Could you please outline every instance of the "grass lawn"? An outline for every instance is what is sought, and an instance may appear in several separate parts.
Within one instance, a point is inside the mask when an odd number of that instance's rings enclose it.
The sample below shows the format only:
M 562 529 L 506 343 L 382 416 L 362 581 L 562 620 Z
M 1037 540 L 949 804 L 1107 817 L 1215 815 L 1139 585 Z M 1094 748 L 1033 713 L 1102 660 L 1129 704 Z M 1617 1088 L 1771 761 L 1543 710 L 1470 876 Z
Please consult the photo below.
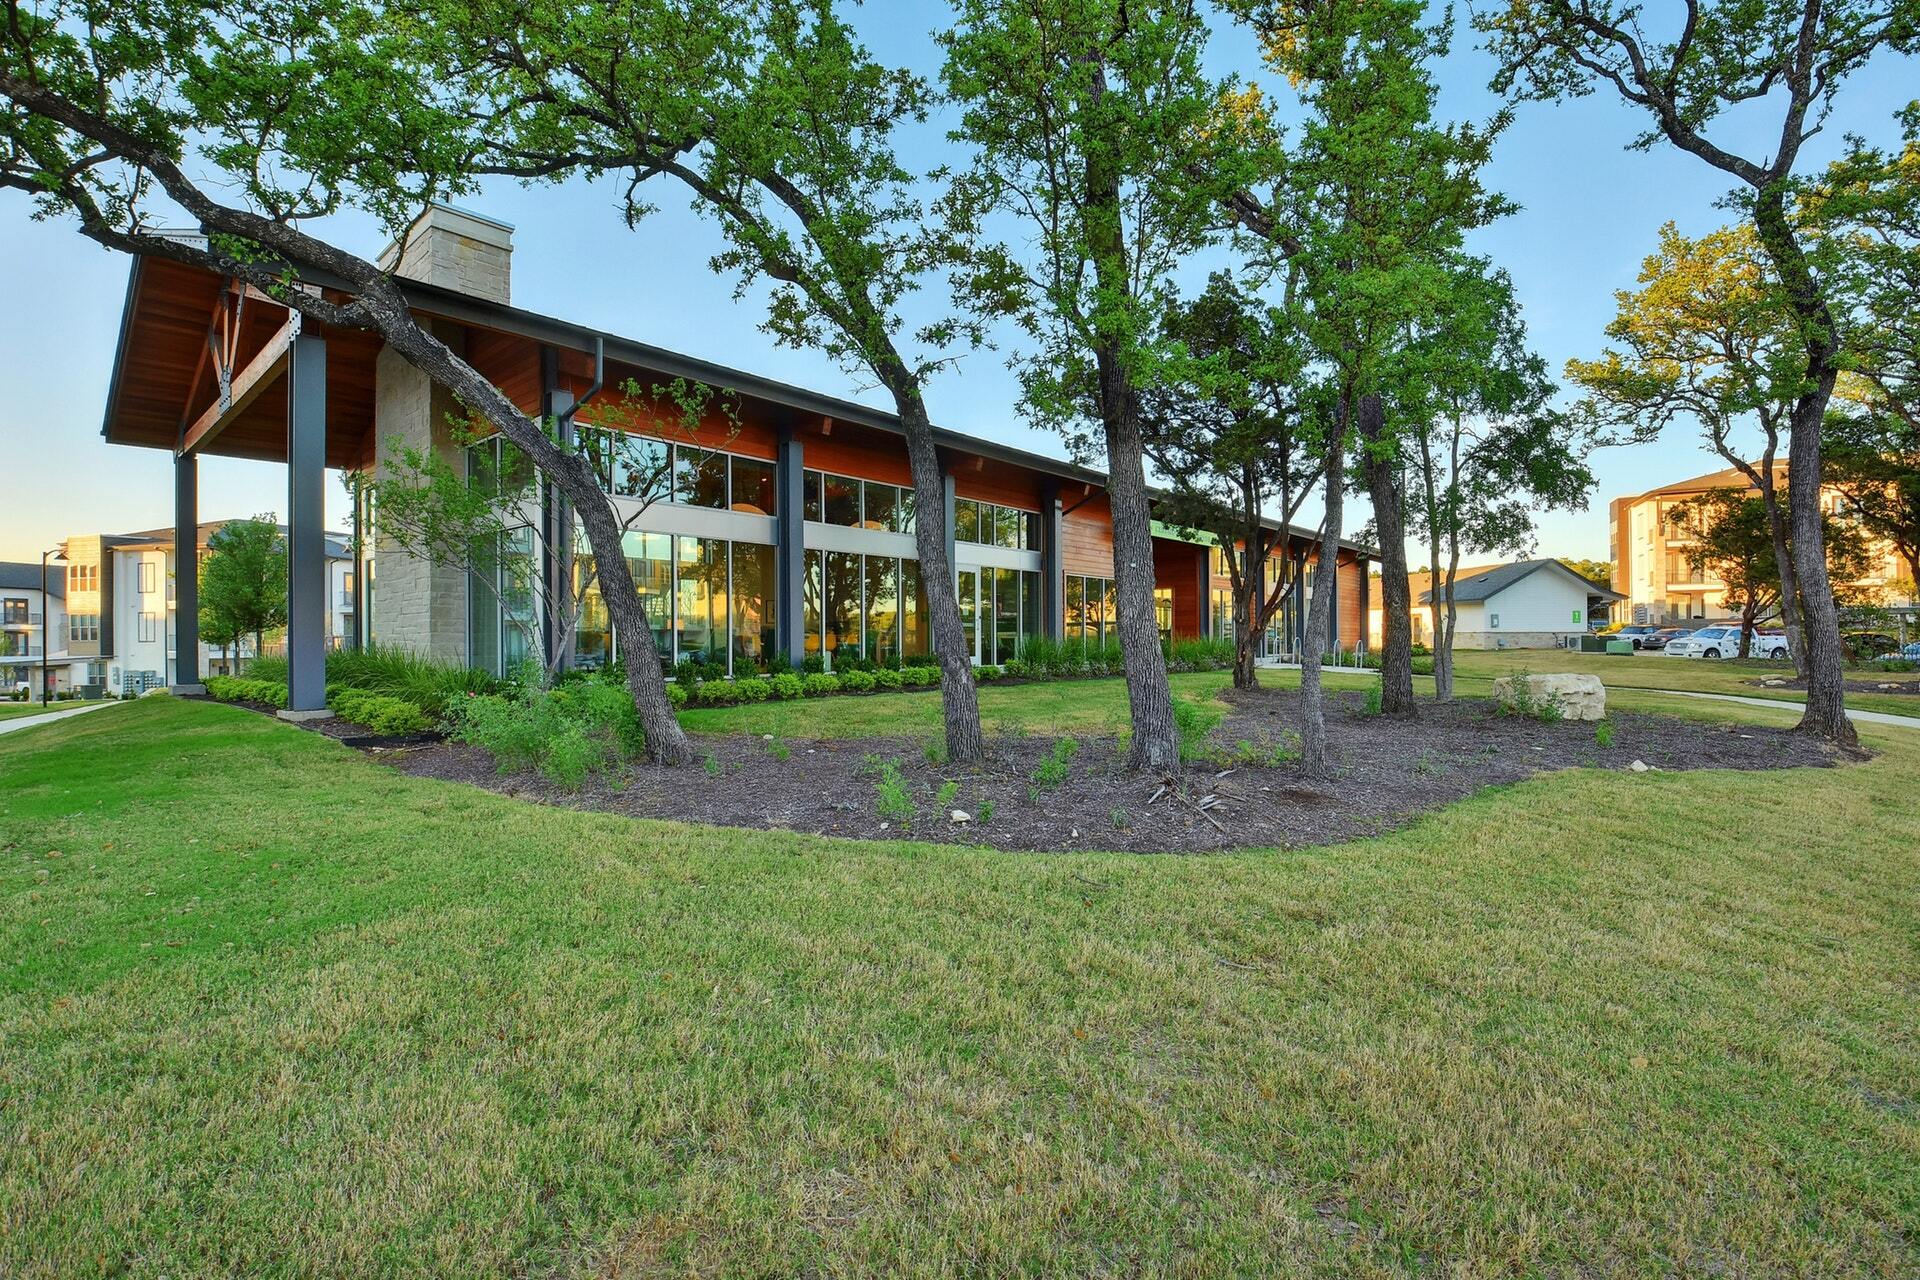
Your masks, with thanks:
M 1913 1274 L 1920 1255 L 1920 733 L 1863 726 L 1879 757 L 1861 766 L 1780 774 L 1574 772 L 1480 795 L 1392 836 L 1308 852 L 1195 858 L 1006 854 L 631 822 L 398 775 L 330 741 L 234 708 L 157 698 L 0 741 L 0 1275 L 661 1275 Z M 990 719 L 1024 720 L 1021 701 L 1084 685 L 986 691 Z M 1757 714 L 1689 703 L 1702 716 Z

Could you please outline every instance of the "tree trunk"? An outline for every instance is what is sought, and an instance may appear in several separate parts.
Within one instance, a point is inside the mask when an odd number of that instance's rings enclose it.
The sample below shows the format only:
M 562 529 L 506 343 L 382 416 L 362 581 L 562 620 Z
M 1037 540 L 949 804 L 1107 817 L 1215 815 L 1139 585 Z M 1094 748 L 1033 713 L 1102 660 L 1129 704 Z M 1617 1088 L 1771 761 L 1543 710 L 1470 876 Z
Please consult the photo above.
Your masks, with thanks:
M 976 762 L 986 755 L 986 746 L 979 715 L 976 684 L 957 602 L 954 569 L 947 555 L 944 483 L 932 428 L 918 389 L 903 386 L 894 389 L 898 415 L 904 429 L 916 501 L 915 534 L 922 588 L 926 595 L 934 649 L 940 665 L 943 721 L 949 762 Z
M 1173 770 L 1179 766 L 1179 747 L 1165 659 L 1154 617 L 1154 575 L 1150 504 L 1145 481 L 1138 403 L 1116 361 L 1103 352 L 1100 361 L 1103 405 L 1113 404 L 1106 426 L 1118 625 L 1126 675 L 1132 735 L 1127 767 L 1135 769 Z
M 1754 211 L 1758 235 L 1784 286 L 1796 316 L 1807 355 L 1807 389 L 1793 406 L 1790 428 L 1789 465 L 1790 550 L 1805 632 L 1807 702 L 1798 730 L 1848 749 L 1858 749 L 1857 734 L 1845 711 L 1843 661 L 1837 610 L 1829 578 L 1821 519 L 1822 458 L 1821 435 L 1826 408 L 1838 375 L 1839 342 L 1835 321 L 1810 270 L 1785 212 L 1785 188 L 1777 183 L 1759 191 Z
M 1379 395 L 1369 393 L 1360 399 L 1356 418 L 1364 473 L 1374 511 L 1380 547 L 1382 613 L 1383 623 L 1381 661 L 1382 713 L 1408 718 L 1417 714 L 1413 688 L 1410 585 L 1408 580 L 1403 503 L 1393 443 L 1386 438 L 1383 406 Z
M 1321 670 L 1322 657 L 1331 639 L 1330 614 L 1337 568 L 1344 493 L 1344 454 L 1348 405 L 1344 401 L 1340 407 L 1341 429 L 1337 438 L 1329 443 L 1325 468 L 1325 519 L 1303 641 L 1301 690 L 1303 704 L 1302 769 L 1309 777 L 1324 778 L 1331 774 Z
M 566 454 L 556 476 L 585 532 L 595 559 L 595 574 L 616 635 L 620 638 L 620 658 L 645 738 L 647 756 L 663 764 L 676 765 L 692 760 L 693 753 L 665 692 L 665 675 L 651 629 L 625 557 L 619 523 L 586 462 L 577 454 Z
M 1179 747 L 1166 666 L 1153 612 L 1154 573 L 1150 502 L 1144 475 L 1144 445 L 1138 398 L 1125 356 L 1123 335 L 1109 319 L 1092 342 L 1097 370 L 1097 393 L 1107 449 L 1117 611 L 1132 729 L 1128 768 L 1172 770 L 1179 767 Z M 1083 177 L 1086 233 L 1096 285 L 1108 300 L 1103 307 L 1121 308 L 1133 296 L 1120 177 L 1113 156 L 1102 147 L 1088 150 Z M 1097 103 L 1106 91 L 1105 68 L 1097 63 L 1091 67 L 1091 94 Z
M 1264 546 L 1260 533 L 1251 533 L 1239 558 L 1243 566 L 1234 585 L 1235 659 L 1232 683 L 1237 690 L 1257 688 L 1256 637 L 1259 631 L 1259 587 L 1264 575 Z

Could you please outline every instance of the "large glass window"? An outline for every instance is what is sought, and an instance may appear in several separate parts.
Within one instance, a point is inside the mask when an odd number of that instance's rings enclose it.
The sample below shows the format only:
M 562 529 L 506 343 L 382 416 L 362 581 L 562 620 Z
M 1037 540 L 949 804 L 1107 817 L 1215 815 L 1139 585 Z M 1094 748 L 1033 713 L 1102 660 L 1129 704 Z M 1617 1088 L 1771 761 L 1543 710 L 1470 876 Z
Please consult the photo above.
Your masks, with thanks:
M 917 561 L 906 559 L 901 561 L 901 582 L 902 656 L 922 655 L 931 651 L 930 639 L 929 614 Z
M 957 582 L 958 611 L 961 617 L 964 639 L 964 647 L 969 655 L 977 655 L 978 596 L 976 591 L 980 572 L 964 568 L 958 573 Z
M 1084 640 L 1085 634 L 1084 597 L 1085 579 L 1075 576 L 1065 578 L 1064 591 L 1064 634 L 1067 641 Z
M 773 463 L 737 456 L 732 458 L 732 487 L 731 502 L 733 510 L 750 514 L 777 515 L 777 499 L 776 470 Z
M 1163 641 L 1171 640 L 1173 621 L 1173 593 L 1170 587 L 1155 587 L 1153 599 L 1156 626 Z
M 628 533 L 623 539 L 623 551 L 658 651 L 664 660 L 670 660 L 673 640 L 673 552 L 671 535 L 655 533 Z
M 893 531 L 897 530 L 898 500 L 898 489 L 891 485 L 869 481 L 863 483 L 864 495 L 864 528 Z
M 727 488 L 728 459 L 726 454 L 695 449 L 684 445 L 674 448 L 674 467 L 673 502 L 685 505 L 723 510 L 728 505 Z
M 826 523 L 845 526 L 856 526 L 860 523 L 861 481 L 830 475 L 824 475 L 824 519 Z
M 871 660 L 884 663 L 898 657 L 899 650 L 898 632 L 899 610 L 898 573 L 899 561 L 891 557 L 867 556 L 866 561 L 866 635 L 867 655 Z
M 608 447 L 600 464 L 609 482 L 609 491 L 616 496 L 655 501 L 668 499 L 669 449 L 668 443 L 653 438 L 622 433 L 608 433 Z
M 803 518 L 808 521 L 820 522 L 824 521 L 824 499 L 823 495 L 824 479 L 822 473 L 815 471 L 805 471 L 803 477 Z
M 834 653 L 844 647 L 851 653 L 858 654 L 861 641 L 863 578 L 862 555 L 836 552 L 827 554 L 825 564 L 825 628 L 822 645 L 827 652 Z
M 1229 640 L 1234 639 L 1234 610 L 1232 592 L 1227 588 L 1213 588 L 1210 593 L 1209 619 L 1211 632 L 1214 638 Z
M 765 544 L 733 543 L 732 548 L 732 585 L 730 614 L 733 628 L 732 646 L 736 671 L 741 672 L 765 662 L 775 648 L 775 619 L 772 605 L 775 579 L 775 548 Z
M 992 660 L 993 665 L 1004 665 L 1016 657 L 1019 635 L 1020 607 L 1020 572 L 1012 569 L 1000 568 L 992 571 L 995 580 L 994 601 L 994 642 Z
M 962 499 L 955 503 L 955 540 L 961 542 L 980 542 L 980 505 L 974 501 Z
M 1114 626 L 1116 615 L 1112 581 L 1104 578 L 1072 577 L 1067 579 L 1066 590 L 1067 623 L 1066 635 L 1069 640 L 1078 639 L 1088 646 L 1098 646 L 1117 635 Z M 1076 604 L 1078 621 L 1076 625 Z
M 911 534 L 916 531 L 917 494 L 910 485 L 899 489 L 896 525 L 899 532 Z
M 821 652 L 823 647 L 823 622 L 824 614 L 823 599 L 824 553 L 818 550 L 807 550 L 804 554 L 804 581 L 803 594 L 804 608 L 805 650 L 808 654 Z
M 500 635 L 501 672 L 508 675 L 533 655 L 530 633 L 538 624 L 536 585 L 539 565 L 533 528 L 522 526 L 505 534 L 501 568 L 502 624 Z
M 580 615 L 574 642 L 574 666 L 586 669 L 594 669 L 605 665 L 612 657 L 612 640 L 610 620 L 596 576 L 582 595 L 580 585 L 593 575 L 594 562 L 592 555 L 576 553 L 573 562 L 575 581 L 575 598 L 581 600 Z
M 1036 636 L 1042 633 L 1042 607 L 1041 576 L 1038 571 L 1023 571 L 1022 576 L 1022 636 Z
M 1009 508 L 997 507 L 995 511 L 995 544 L 1003 548 L 1016 549 L 1021 548 L 1023 527 L 1022 513 Z
M 727 545 L 724 541 L 683 537 L 675 538 L 677 558 L 678 652 L 680 658 L 697 657 L 714 662 L 726 662 L 728 582 L 727 577 Z

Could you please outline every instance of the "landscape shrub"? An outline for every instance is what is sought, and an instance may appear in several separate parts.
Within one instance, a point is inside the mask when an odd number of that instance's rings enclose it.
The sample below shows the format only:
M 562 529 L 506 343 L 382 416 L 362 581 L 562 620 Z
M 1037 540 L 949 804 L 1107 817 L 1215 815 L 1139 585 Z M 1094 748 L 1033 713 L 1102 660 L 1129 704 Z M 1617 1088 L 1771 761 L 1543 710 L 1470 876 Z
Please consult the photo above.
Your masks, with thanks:
M 924 687 L 937 686 L 941 679 L 941 672 L 937 666 L 915 664 L 902 667 L 901 674 L 904 685 L 912 687 Z
M 901 670 L 884 667 L 872 673 L 876 688 L 882 690 L 898 690 L 904 687 L 904 678 Z
M 939 662 L 937 656 L 930 653 L 908 655 L 900 659 L 900 665 L 903 670 L 931 668 L 938 670 Z
M 326 654 L 325 684 L 403 699 L 421 709 L 430 720 L 444 715 L 451 703 L 467 695 L 497 692 L 502 684 L 493 674 L 456 663 L 437 661 L 402 648 L 372 644 L 360 649 L 342 648 Z M 263 656 L 248 665 L 247 678 L 286 685 L 288 670 L 285 656 Z
M 668 699 L 671 707 L 676 710 L 682 709 L 688 704 L 689 698 L 688 690 L 677 684 L 670 684 L 667 688 Z
M 982 682 L 998 681 L 1004 674 L 1002 667 L 991 665 L 976 668 L 976 680 Z
M 488 752 L 502 773 L 533 767 L 558 784 L 577 789 L 589 774 L 639 750 L 645 742 L 631 695 L 623 686 L 596 679 L 569 681 L 548 690 L 528 686 L 507 693 L 477 695 L 455 704 L 450 716 L 452 736 Z
M 770 695 L 773 700 L 791 700 L 801 698 L 805 692 L 803 680 L 788 669 L 771 675 L 768 681 Z
M 284 709 L 288 706 L 289 696 L 287 686 L 281 682 L 249 677 L 211 676 L 204 681 L 209 695 L 217 700 L 260 703 Z
M 344 719 L 363 726 L 377 734 L 395 736 L 424 732 L 432 726 L 425 713 L 413 703 L 402 699 L 335 685 L 329 692 L 328 706 Z
M 693 702 L 699 705 L 710 706 L 733 705 L 741 700 L 737 689 L 731 681 L 721 680 L 704 680 L 690 687 L 690 696 Z
M 1162 645 L 1171 671 L 1207 671 L 1232 668 L 1235 658 L 1235 648 L 1233 640 L 1211 637 L 1188 637 L 1173 640 Z
M 771 686 L 767 680 L 756 677 L 748 677 L 733 681 L 736 702 L 751 703 L 767 701 L 771 695 Z
M 857 669 L 843 671 L 839 677 L 841 691 L 853 693 L 870 693 L 875 687 L 875 676 L 869 671 Z
M 826 696 L 838 693 L 841 688 L 841 682 L 839 678 L 831 674 L 820 672 L 814 672 L 804 677 L 804 692 L 806 697 L 815 697 Z

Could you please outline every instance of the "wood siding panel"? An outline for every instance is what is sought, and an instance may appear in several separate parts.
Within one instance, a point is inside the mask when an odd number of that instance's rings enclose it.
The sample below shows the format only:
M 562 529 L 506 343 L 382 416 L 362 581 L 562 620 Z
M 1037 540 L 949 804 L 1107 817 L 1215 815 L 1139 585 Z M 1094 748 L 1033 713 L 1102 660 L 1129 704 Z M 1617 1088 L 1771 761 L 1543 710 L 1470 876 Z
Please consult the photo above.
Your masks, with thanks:
M 1114 575 L 1113 542 L 1108 501 L 1104 494 L 1096 494 L 1075 510 L 1063 516 L 1061 545 L 1064 574 L 1072 576 L 1110 578 Z

